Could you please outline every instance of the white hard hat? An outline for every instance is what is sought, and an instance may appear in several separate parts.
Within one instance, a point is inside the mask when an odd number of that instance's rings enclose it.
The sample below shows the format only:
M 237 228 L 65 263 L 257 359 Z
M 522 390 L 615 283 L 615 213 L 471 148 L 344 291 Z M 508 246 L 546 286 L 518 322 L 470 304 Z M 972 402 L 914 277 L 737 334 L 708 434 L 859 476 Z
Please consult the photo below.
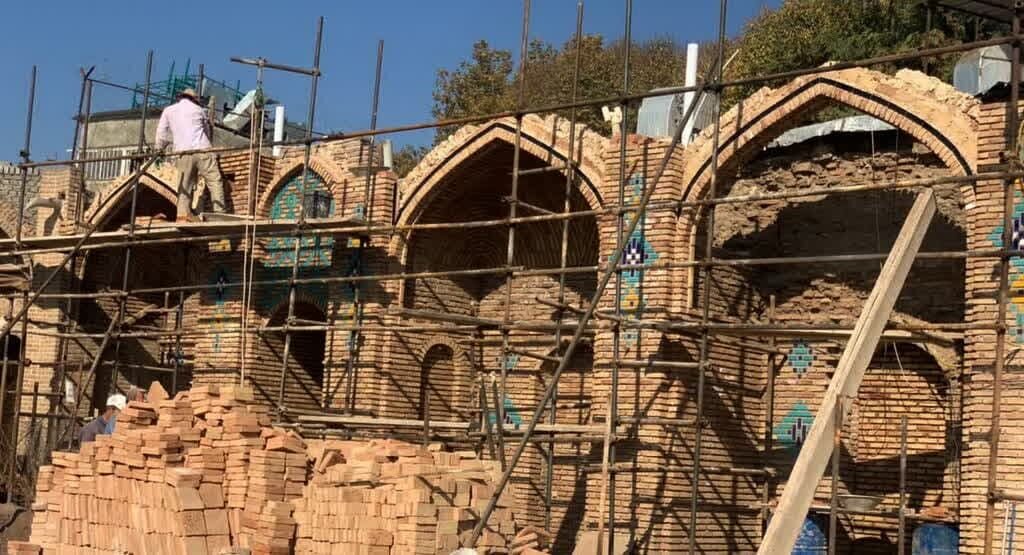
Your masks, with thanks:
M 107 407 L 113 406 L 119 410 L 124 410 L 125 406 L 126 408 L 127 401 L 125 396 L 120 394 L 115 394 L 108 397 L 106 404 Z

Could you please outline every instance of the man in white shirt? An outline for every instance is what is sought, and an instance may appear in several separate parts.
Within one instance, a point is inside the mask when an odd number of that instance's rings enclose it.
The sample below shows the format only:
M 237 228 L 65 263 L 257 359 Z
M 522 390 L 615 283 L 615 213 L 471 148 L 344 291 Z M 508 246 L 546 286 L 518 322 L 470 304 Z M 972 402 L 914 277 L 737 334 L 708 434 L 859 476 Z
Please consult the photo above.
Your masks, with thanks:
M 193 89 L 189 88 L 180 92 L 176 103 L 165 108 L 161 115 L 156 134 L 156 148 L 162 150 L 172 143 L 175 152 L 210 148 L 210 126 L 205 111 L 200 105 L 197 93 Z M 209 191 L 214 211 L 218 213 L 225 212 L 224 192 L 216 156 L 210 153 L 200 152 L 178 156 L 176 167 L 179 171 L 177 214 L 177 220 L 196 221 L 191 207 L 192 199 L 198 176 L 203 178 Z

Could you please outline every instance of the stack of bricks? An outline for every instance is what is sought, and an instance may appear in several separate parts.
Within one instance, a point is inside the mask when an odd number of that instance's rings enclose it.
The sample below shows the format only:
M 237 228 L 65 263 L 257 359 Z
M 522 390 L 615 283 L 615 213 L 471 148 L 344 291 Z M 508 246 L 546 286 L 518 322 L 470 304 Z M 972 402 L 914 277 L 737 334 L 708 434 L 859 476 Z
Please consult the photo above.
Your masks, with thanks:
M 306 445 L 301 439 L 272 430 L 267 430 L 264 435 L 266 439 L 266 449 L 254 449 L 249 452 L 248 483 L 245 506 L 242 516 L 242 545 L 250 547 L 257 553 L 288 553 L 294 533 L 295 522 L 291 519 L 291 500 L 301 497 L 307 477 Z
M 37 555 L 41 552 L 41 548 L 39 545 L 28 542 L 12 540 L 7 542 L 6 549 L 6 553 L 9 555 Z
M 333 442 L 318 455 L 313 477 L 303 497 L 295 502 L 297 527 L 296 554 L 352 553 L 358 555 L 395 555 L 446 554 L 466 544 L 480 514 L 493 496 L 498 470 L 491 461 L 481 461 L 471 452 L 446 453 L 393 440 L 374 440 L 368 443 L 351 441 Z M 505 553 L 515 531 L 511 501 L 516 496 L 510 487 L 499 500 L 476 546 L 479 553 Z
M 267 411 L 246 405 L 252 394 L 246 389 L 201 387 L 152 404 L 131 403 L 111 435 L 101 435 L 75 453 L 53 452 L 51 465 L 40 468 L 31 542 L 18 546 L 19 552 L 97 555 L 135 553 L 218 555 L 244 550 L 255 555 L 330 553 L 382 555 L 446 554 L 463 545 L 483 509 L 493 497 L 497 471 L 494 464 L 478 460 L 472 452 L 447 453 L 393 440 L 318 442 L 309 447 L 296 433 L 270 427 Z M 505 553 L 515 531 L 510 490 L 499 501 L 477 546 L 481 554 Z M 317 461 L 311 472 L 307 461 Z
M 269 555 L 288 554 L 292 552 L 292 543 L 295 533 L 296 521 L 292 518 L 293 508 L 292 503 L 280 501 L 268 501 L 254 511 L 246 511 L 243 516 L 243 529 L 245 534 L 242 540 L 242 544 L 250 549 L 253 555 Z
M 229 519 L 233 541 L 240 541 L 242 534 L 242 515 L 245 508 L 249 484 L 249 454 L 252 449 L 262 449 L 266 443 L 261 434 L 270 423 L 269 417 L 263 408 L 249 405 L 253 399 L 252 391 L 247 387 L 206 385 L 193 388 L 190 392 L 192 414 L 196 421 L 196 428 L 202 430 L 201 448 L 218 450 L 223 456 L 222 488 L 226 506 L 229 510 Z
M 119 553 L 216 553 L 230 545 L 225 511 L 207 503 L 200 491 L 202 472 L 174 465 L 180 464 L 180 439 L 155 428 L 116 431 L 113 436 L 98 436 L 97 441 L 83 445 L 79 454 L 54 452 L 54 467 L 63 471 L 62 485 L 54 479 L 39 484 L 38 498 L 48 498 L 45 511 L 35 517 L 32 540 L 47 552 L 111 554 Z M 57 476 L 58 470 L 44 469 L 45 476 Z M 136 446 L 138 455 L 129 456 L 125 451 Z M 53 502 L 56 493 L 60 494 L 59 503 Z

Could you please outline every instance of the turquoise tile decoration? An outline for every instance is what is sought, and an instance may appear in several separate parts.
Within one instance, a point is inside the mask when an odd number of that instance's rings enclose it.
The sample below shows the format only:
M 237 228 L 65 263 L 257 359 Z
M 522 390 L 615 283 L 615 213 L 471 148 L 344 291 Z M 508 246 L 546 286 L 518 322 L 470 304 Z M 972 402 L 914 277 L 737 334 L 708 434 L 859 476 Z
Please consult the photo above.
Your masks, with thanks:
M 217 353 L 221 352 L 221 347 L 222 339 L 220 331 L 223 326 L 223 320 L 227 315 L 225 305 L 228 299 L 233 297 L 234 288 L 225 287 L 231 280 L 230 275 L 227 270 L 223 266 L 217 265 L 209 280 L 209 285 L 216 285 L 216 288 L 206 290 L 207 295 L 212 297 L 214 308 L 213 314 L 214 318 L 213 351 Z
M 313 171 L 306 171 L 305 196 L 301 175 L 296 175 L 281 187 L 271 201 L 270 219 L 298 219 L 303 201 L 306 206 L 306 217 L 329 217 L 334 215 L 334 204 L 332 195 L 321 177 Z M 331 266 L 334 243 L 334 238 L 329 236 L 306 236 L 301 238 L 298 253 L 299 267 L 311 267 L 322 268 Z M 290 268 L 296 258 L 295 247 L 297 239 L 293 237 L 274 236 L 268 239 L 266 246 L 267 256 L 262 262 L 265 267 Z
M 513 353 L 509 353 L 505 356 L 504 363 L 504 370 L 512 370 L 516 368 L 520 359 L 519 355 Z
M 1019 180 L 1014 190 L 1014 204 L 1013 211 L 1011 247 L 1016 250 L 1024 250 L 1024 196 L 1020 191 Z M 1009 309 L 1016 326 L 1011 330 L 1011 334 L 1017 344 L 1024 343 L 1024 294 L 1011 294 L 1009 301 Z M 1024 258 L 1016 256 L 1010 258 L 1010 270 L 1009 275 L 1010 287 L 1017 290 L 1024 289 Z M 1002 235 L 1005 226 L 1001 223 L 993 228 L 988 237 L 991 244 L 998 249 L 1003 247 Z
M 637 267 L 624 269 L 621 274 L 620 305 L 624 314 L 637 319 L 641 318 L 645 307 L 645 301 L 642 289 L 644 273 L 643 266 L 659 259 L 659 254 L 645 237 L 645 219 L 641 219 L 637 227 L 625 243 L 621 261 L 622 266 L 635 266 Z M 642 175 L 634 175 L 629 178 L 625 189 L 624 200 L 626 204 L 638 203 L 643 195 L 645 180 Z M 620 334 L 624 345 L 630 347 L 637 343 L 639 336 L 639 329 L 627 329 Z M 633 213 L 626 213 L 624 217 L 624 227 L 629 227 Z
M 773 429 L 773 437 L 780 446 L 787 448 L 799 448 L 806 438 L 814 419 L 814 415 L 803 401 L 797 401 L 791 409 L 785 414 L 780 422 Z
M 793 341 L 792 345 L 787 356 L 787 364 L 791 367 L 798 376 L 802 376 L 812 364 L 814 359 L 813 351 L 810 346 L 805 340 L 799 339 Z
M 519 411 L 510 398 L 506 396 L 503 403 L 504 411 L 504 424 L 518 427 L 522 425 L 522 418 Z M 492 425 L 496 423 L 497 419 L 496 411 L 489 411 L 489 421 Z

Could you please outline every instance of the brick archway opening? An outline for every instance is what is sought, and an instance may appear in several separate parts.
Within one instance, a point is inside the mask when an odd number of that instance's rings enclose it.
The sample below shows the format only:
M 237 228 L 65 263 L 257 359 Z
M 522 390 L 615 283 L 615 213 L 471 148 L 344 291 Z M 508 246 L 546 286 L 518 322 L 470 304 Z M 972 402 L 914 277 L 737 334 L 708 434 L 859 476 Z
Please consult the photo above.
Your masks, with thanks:
M 172 384 L 172 371 L 176 364 L 175 357 L 182 355 L 183 373 L 178 376 L 178 384 L 188 384 L 191 367 L 192 340 L 183 338 L 180 354 L 176 352 L 176 344 L 165 337 L 124 337 L 117 343 L 113 342 L 100 354 L 101 338 L 88 338 L 70 342 L 68 352 L 68 361 L 81 363 L 81 368 L 87 370 L 96 356 L 102 355 L 93 383 L 84 385 L 90 392 L 90 408 L 101 408 L 109 394 L 125 390 L 133 384 L 148 388 L 152 381 L 158 381 L 170 392 Z M 126 303 L 122 329 L 127 332 L 143 329 L 161 329 L 174 324 L 165 309 L 165 295 L 161 292 L 136 292 L 180 285 L 189 279 L 190 267 L 188 249 L 170 249 L 160 245 L 149 246 L 137 245 L 132 250 L 128 281 L 131 287 Z M 113 248 L 88 251 L 81 269 L 81 293 L 100 293 L 120 288 L 125 264 L 125 249 Z M 104 334 L 119 313 L 120 299 L 111 296 L 79 300 L 73 307 L 74 317 L 83 332 Z M 165 218 L 174 219 L 175 207 L 162 193 L 140 183 L 136 208 L 136 225 L 141 226 L 152 225 Z M 99 231 L 120 229 L 129 222 L 131 198 L 129 193 L 114 202 L 109 209 L 98 216 Z M 86 372 L 73 377 L 78 384 Z M 113 383 L 115 366 L 117 370 L 117 383 Z M 170 302 L 177 302 L 177 297 L 172 295 Z
M 778 258 L 852 254 L 887 253 L 898 233 L 917 192 L 909 190 L 890 190 L 785 199 L 755 203 L 722 204 L 715 207 L 715 231 L 713 254 L 716 258 Z M 720 197 L 812 188 L 825 188 L 852 183 L 947 176 L 952 171 L 932 152 L 900 129 L 875 132 L 838 133 L 797 144 L 763 149 L 736 170 L 723 174 L 719 184 Z M 721 317 L 749 320 L 766 319 L 770 295 L 776 297 L 778 317 L 806 321 L 855 321 L 883 260 L 826 263 L 716 267 L 711 272 L 713 312 Z M 965 313 L 965 262 L 960 259 L 925 259 L 915 262 L 896 308 L 896 313 L 930 322 L 961 322 Z M 967 248 L 967 228 L 962 191 L 958 185 L 934 186 L 938 207 L 921 251 L 958 251 Z M 694 230 L 689 254 L 703 258 L 708 222 L 705 211 Z M 687 302 L 696 307 L 702 298 L 703 273 L 693 272 Z
M 421 361 L 420 392 L 417 409 L 419 418 L 432 421 L 468 421 L 471 417 L 475 399 L 468 375 L 457 361 L 457 353 L 448 343 L 436 343 L 427 349 Z
M 421 211 L 417 223 L 450 223 L 504 219 L 508 214 L 513 146 L 502 141 L 494 141 L 479 150 L 445 176 Z M 506 225 L 461 229 L 415 230 L 407 240 L 406 269 L 412 272 L 500 267 L 506 263 L 508 234 Z M 504 316 L 504 274 L 496 272 L 487 275 L 407 280 L 405 285 L 404 306 L 492 318 Z M 560 267 L 562 223 L 555 221 L 517 224 L 514 264 L 536 269 Z M 520 179 L 518 197 L 525 202 L 553 212 L 563 211 L 565 179 L 561 173 L 549 172 L 524 176 Z M 573 219 L 569 225 L 567 266 L 592 265 L 598 262 L 598 237 L 596 217 Z M 556 295 L 557 276 L 516 277 L 515 289 L 529 297 L 515 309 L 537 313 L 513 315 L 515 319 L 548 318 L 550 310 L 537 310 L 533 297 L 539 294 Z M 567 295 L 573 298 L 591 295 L 596 285 L 596 274 L 572 274 L 567 277 Z M 570 201 L 573 212 L 591 208 L 577 187 L 573 188 Z M 520 167 L 526 169 L 546 166 L 545 161 L 523 152 Z M 537 213 L 521 207 L 518 214 L 531 216 Z
M 327 332 L 323 330 L 292 330 L 288 358 L 288 367 L 285 375 L 283 404 L 290 413 L 319 413 L 324 391 L 325 361 L 327 340 Z M 285 332 L 281 331 L 266 331 L 257 338 L 252 358 L 247 365 L 250 370 L 250 379 L 257 401 L 272 407 L 278 407 L 282 371 L 284 360 Z M 297 326 L 326 322 L 326 316 L 321 308 L 309 302 L 296 301 L 294 313 Z M 288 314 L 288 302 L 282 302 L 272 313 L 266 324 L 269 328 L 286 324 Z

